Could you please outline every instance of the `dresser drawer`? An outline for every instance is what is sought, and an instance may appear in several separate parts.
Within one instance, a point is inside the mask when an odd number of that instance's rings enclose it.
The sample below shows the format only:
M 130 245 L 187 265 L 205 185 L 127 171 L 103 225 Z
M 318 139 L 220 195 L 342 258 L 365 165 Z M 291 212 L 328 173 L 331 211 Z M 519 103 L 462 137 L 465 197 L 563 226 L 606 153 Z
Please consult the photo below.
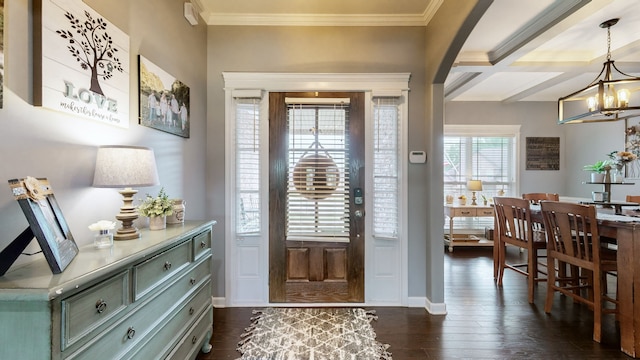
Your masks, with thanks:
M 177 246 L 159 254 L 142 263 L 135 266 L 133 271 L 134 277 L 134 301 L 140 300 L 143 296 L 151 291 L 158 285 L 162 283 L 172 275 L 188 265 L 190 258 L 192 241 L 185 241 Z
M 62 345 L 62 350 L 82 339 L 89 332 L 98 327 L 122 312 L 127 307 L 129 296 L 129 271 L 125 271 L 111 278 L 70 297 L 62 300 L 61 305 L 62 316 L 61 317 Z
M 473 208 L 454 208 L 451 213 L 451 217 L 475 217 L 477 213 L 477 209 Z
M 477 212 L 477 216 L 482 217 L 492 217 L 494 214 L 493 209 L 477 209 L 476 212 Z
M 160 324 L 166 322 L 166 318 L 187 298 L 193 295 L 198 288 L 205 281 L 207 285 L 201 291 L 205 292 L 204 297 L 208 298 L 210 303 L 211 292 L 209 280 L 210 276 L 211 259 L 207 258 L 178 279 L 166 289 L 159 293 L 132 306 L 136 306 L 130 313 L 128 317 L 123 319 L 103 333 L 97 336 L 88 344 L 64 359 L 84 359 L 93 360 L 100 358 L 121 359 L 125 353 L 130 352 L 138 342 L 148 338 L 149 334 Z M 109 354 L 105 357 L 95 355 L 97 354 Z M 203 302 L 202 298 L 198 298 Z
M 202 256 L 206 254 L 211 248 L 211 229 L 201 233 L 197 235 L 193 238 L 193 249 L 194 259 L 198 259 Z
M 169 353 L 177 342 L 181 339 L 183 334 L 193 325 L 206 310 L 212 308 L 210 285 L 209 280 L 204 287 L 200 288 L 196 294 L 191 298 L 174 314 L 160 327 L 153 331 L 157 331 L 150 340 L 144 344 L 135 347 L 130 354 L 128 354 L 122 359 L 137 359 L 141 360 L 152 359 L 161 359 Z
M 174 350 L 166 358 L 170 360 L 177 360 L 194 359 L 202 347 L 204 341 L 208 341 L 211 337 L 212 327 L 213 323 L 212 320 L 213 316 L 211 307 L 208 311 L 204 312 L 200 317 L 197 322 L 181 340 Z

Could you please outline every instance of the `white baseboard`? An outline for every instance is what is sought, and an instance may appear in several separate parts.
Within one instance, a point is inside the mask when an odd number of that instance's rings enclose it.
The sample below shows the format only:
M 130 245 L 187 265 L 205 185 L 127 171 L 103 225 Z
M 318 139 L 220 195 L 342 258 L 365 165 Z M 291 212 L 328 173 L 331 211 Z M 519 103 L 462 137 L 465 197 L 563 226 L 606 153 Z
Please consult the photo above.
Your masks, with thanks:
M 442 303 L 432 303 L 425 297 L 409 297 L 407 300 L 407 307 L 418 308 L 425 308 L 427 312 L 433 315 L 447 315 L 446 304 Z M 298 304 L 288 303 L 284 304 L 284 303 L 245 303 L 241 304 L 234 304 L 229 307 L 276 307 L 280 306 L 293 307 L 304 307 L 309 306 L 312 304 L 302 303 Z M 383 304 L 357 303 L 320 303 L 311 305 L 316 306 L 399 306 L 396 304 L 389 304 L 381 305 Z M 212 297 L 213 306 L 217 308 L 223 308 L 227 307 L 226 300 L 224 297 Z

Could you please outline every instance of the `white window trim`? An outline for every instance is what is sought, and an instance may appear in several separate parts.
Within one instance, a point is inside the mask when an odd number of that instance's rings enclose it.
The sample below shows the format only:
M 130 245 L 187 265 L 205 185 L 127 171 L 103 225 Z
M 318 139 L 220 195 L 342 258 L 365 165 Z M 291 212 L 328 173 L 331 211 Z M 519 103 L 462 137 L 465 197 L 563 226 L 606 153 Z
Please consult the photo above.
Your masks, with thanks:
M 514 158 L 516 163 L 514 172 L 516 176 L 516 179 L 514 183 L 514 194 L 520 194 L 520 183 L 521 173 L 520 171 L 522 163 L 520 155 L 521 129 L 521 125 L 480 125 L 472 124 L 468 125 L 450 124 L 445 124 L 443 135 L 446 136 L 473 136 L 480 137 L 503 136 L 511 136 L 515 137 L 514 144 L 515 151 L 516 153 Z
M 408 305 L 408 266 L 406 209 L 407 205 L 407 163 L 408 155 L 407 146 L 409 73 L 366 73 L 348 74 L 223 72 L 225 99 L 226 156 L 225 167 L 226 194 L 233 194 L 235 183 L 235 166 L 233 148 L 233 142 L 235 130 L 235 113 L 233 92 L 246 91 L 250 94 L 258 92 L 263 95 L 261 101 L 261 135 L 268 126 L 268 92 L 279 91 L 361 91 L 365 93 L 365 110 L 366 126 L 371 126 L 373 104 L 372 95 L 391 94 L 404 97 L 401 107 L 402 124 L 400 124 L 401 138 L 399 159 L 401 182 L 400 216 L 401 228 L 398 235 L 401 241 L 396 241 L 399 247 L 399 259 L 401 283 L 400 299 L 387 305 Z M 260 238 L 253 239 L 260 255 L 258 266 L 261 277 L 261 288 L 256 290 L 256 294 L 260 297 L 259 301 L 236 303 L 232 291 L 239 278 L 233 268 L 237 244 L 244 240 L 236 238 L 234 222 L 230 215 L 235 214 L 235 197 L 226 196 L 225 203 L 227 215 L 225 219 L 225 302 L 227 306 L 252 305 L 268 305 L 268 216 L 262 216 L 262 228 Z M 374 251 L 375 242 L 380 240 L 373 239 L 369 217 L 365 217 L 367 236 L 365 243 L 365 290 L 371 286 L 368 276 L 373 275 L 371 268 L 374 264 Z M 268 214 L 268 182 L 261 184 L 262 192 L 266 197 L 261 201 L 263 213 Z M 268 137 L 263 137 L 260 145 L 262 155 L 268 162 Z M 366 189 L 373 189 L 372 171 L 368 170 L 366 174 Z M 365 211 L 371 211 L 372 199 L 369 190 L 365 196 Z M 367 163 L 371 163 L 372 157 L 369 143 L 372 139 L 365 139 Z M 266 165 L 262 170 L 264 178 L 268 178 Z M 365 301 L 370 302 L 365 292 Z

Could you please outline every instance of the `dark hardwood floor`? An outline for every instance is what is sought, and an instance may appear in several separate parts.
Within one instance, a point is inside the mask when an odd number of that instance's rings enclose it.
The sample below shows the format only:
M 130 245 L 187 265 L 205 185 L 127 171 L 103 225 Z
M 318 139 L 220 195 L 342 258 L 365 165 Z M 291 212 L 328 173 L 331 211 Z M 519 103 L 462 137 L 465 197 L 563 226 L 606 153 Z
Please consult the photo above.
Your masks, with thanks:
M 507 270 L 502 288 L 497 287 L 493 279 L 493 269 L 491 249 L 456 248 L 453 253 L 446 253 L 444 270 L 445 278 L 445 298 L 448 314 L 444 316 L 433 316 L 421 308 L 381 307 L 374 308 L 380 318 L 372 323 L 380 342 L 389 344 L 394 360 L 411 359 L 631 359 L 619 350 L 619 333 L 613 315 L 605 315 L 602 343 L 598 344 L 592 340 L 592 312 L 583 305 L 576 304 L 570 299 L 556 295 L 551 315 L 544 314 L 545 283 L 537 284 L 535 304 L 527 303 L 526 277 Z M 213 350 L 208 354 L 200 354 L 197 359 L 201 360 L 218 359 L 236 359 L 241 355 L 235 350 L 241 334 L 248 325 L 253 309 L 247 308 L 214 308 L 214 330 L 212 340 Z M 509 248 L 508 253 L 511 258 L 524 257 L 516 248 Z

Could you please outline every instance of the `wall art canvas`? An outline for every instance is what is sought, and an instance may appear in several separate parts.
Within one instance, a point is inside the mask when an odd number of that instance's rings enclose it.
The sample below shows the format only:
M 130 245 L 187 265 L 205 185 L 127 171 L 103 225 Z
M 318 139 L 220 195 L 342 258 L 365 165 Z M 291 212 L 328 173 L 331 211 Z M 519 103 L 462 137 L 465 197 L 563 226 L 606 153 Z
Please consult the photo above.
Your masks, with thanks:
M 640 179 L 640 119 L 636 118 L 629 119 L 625 119 L 625 140 L 624 151 L 627 151 L 635 155 L 635 159 L 629 162 L 625 163 L 623 176 L 627 179 Z M 611 149 L 615 151 L 619 149 Z
M 139 124 L 170 133 L 187 138 L 190 136 L 190 107 L 189 87 L 141 55 L 139 55 Z
M 34 105 L 43 107 L 125 128 L 129 128 L 129 93 L 130 75 L 129 52 L 129 36 L 110 23 L 80 0 L 33 0 L 34 42 L 33 46 L 34 60 Z
M 560 137 L 526 137 L 526 170 L 559 170 L 560 166 Z
M 4 0 L 0 0 L 0 109 L 4 108 L 3 107 L 3 92 L 4 70 L 4 13 Z

